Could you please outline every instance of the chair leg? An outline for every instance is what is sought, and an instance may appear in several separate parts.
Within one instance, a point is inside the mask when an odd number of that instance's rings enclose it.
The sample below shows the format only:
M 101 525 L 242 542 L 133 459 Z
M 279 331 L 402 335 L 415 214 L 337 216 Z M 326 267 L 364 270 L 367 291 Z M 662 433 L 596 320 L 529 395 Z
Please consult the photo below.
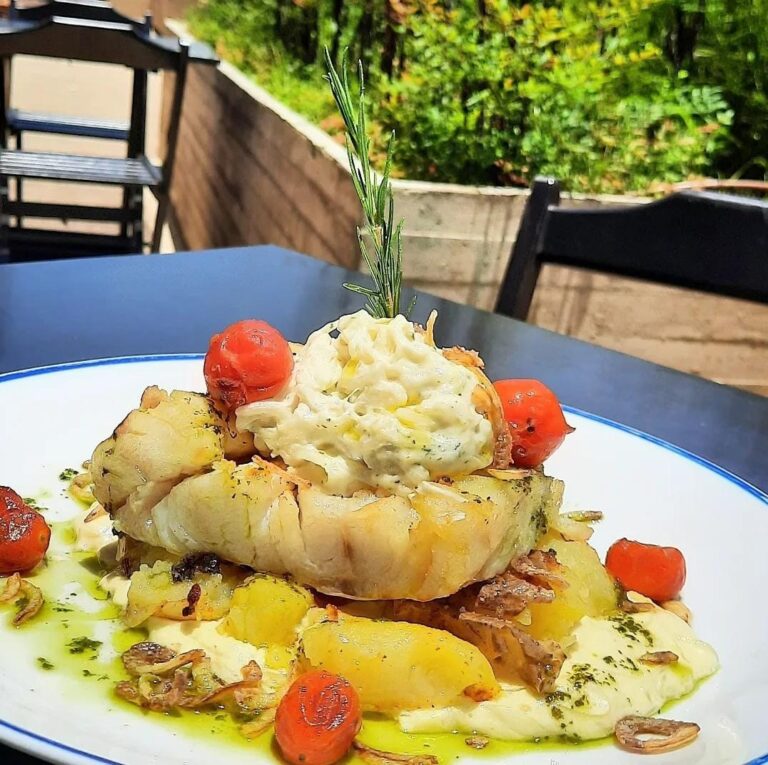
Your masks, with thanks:
M 0 263 L 6 263 L 10 261 L 9 228 L 10 222 L 8 217 L 5 212 L 5 205 L 8 199 L 7 189 L 8 179 L 4 176 L 0 176 Z
M 16 201 L 20 203 L 23 201 L 23 183 L 21 177 L 16 177 Z M 20 152 L 23 148 L 21 131 L 16 134 L 16 147 Z M 16 228 L 22 228 L 23 222 L 21 216 L 17 216 L 16 221 Z
M 549 178 L 537 178 L 532 187 L 513 249 L 501 286 L 495 307 L 495 312 L 523 321 L 527 318 L 540 268 L 538 245 L 546 221 L 549 206 L 559 204 L 560 188 L 556 180 Z
M 159 252 L 160 248 L 163 227 L 167 214 L 169 202 L 169 195 L 165 193 L 158 194 L 158 206 L 155 221 L 150 252 L 155 253 Z
M 135 250 L 138 252 L 144 252 L 144 222 L 143 213 L 144 209 L 143 202 L 143 197 L 144 191 L 143 187 L 134 188 L 134 200 L 133 207 L 135 224 L 134 225 L 134 240 Z
M 138 253 L 143 251 L 144 246 L 143 237 L 143 187 L 127 186 L 123 190 L 123 210 L 130 214 L 130 219 L 121 225 L 121 236 L 130 241 L 132 250 Z

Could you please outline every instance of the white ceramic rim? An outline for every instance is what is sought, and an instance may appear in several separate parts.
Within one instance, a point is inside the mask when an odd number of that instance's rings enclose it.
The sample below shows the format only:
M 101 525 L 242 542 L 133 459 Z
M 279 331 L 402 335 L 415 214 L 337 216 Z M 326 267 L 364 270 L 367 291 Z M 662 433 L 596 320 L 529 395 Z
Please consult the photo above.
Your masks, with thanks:
M 683 448 L 632 427 L 572 406 L 564 405 L 564 410 L 647 441 L 676 454 L 705 468 L 759 500 L 768 507 L 768 494 L 731 472 Z M 30 377 L 82 368 L 137 363 L 192 360 L 205 358 L 199 353 L 124 356 L 85 360 L 33 368 L 0 374 L 0 383 Z M 27 742 L 26 752 L 36 756 L 45 757 L 58 751 L 77 756 L 85 761 L 107 765 L 122 765 L 118 762 L 70 746 L 17 726 L 0 718 L 0 729 L 5 729 L 24 737 Z M 746 765 L 768 765 L 768 752 L 749 761 Z

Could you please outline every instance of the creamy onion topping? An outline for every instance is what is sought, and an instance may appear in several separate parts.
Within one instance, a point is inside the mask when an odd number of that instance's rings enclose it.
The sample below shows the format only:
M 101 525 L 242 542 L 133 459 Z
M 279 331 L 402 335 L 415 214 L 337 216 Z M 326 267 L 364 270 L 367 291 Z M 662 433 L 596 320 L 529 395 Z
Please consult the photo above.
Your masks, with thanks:
M 305 346 L 296 346 L 293 378 L 280 398 L 246 405 L 237 410 L 237 428 L 253 431 L 257 448 L 263 453 L 284 460 L 292 472 L 333 493 L 347 495 L 369 486 L 396 494 L 407 494 L 421 483 L 441 477 L 467 474 L 491 464 L 493 439 L 491 423 L 474 407 L 472 399 L 478 380 L 469 369 L 444 357 L 423 332 L 401 315 L 391 319 L 377 319 L 362 311 L 331 322 L 310 336 Z

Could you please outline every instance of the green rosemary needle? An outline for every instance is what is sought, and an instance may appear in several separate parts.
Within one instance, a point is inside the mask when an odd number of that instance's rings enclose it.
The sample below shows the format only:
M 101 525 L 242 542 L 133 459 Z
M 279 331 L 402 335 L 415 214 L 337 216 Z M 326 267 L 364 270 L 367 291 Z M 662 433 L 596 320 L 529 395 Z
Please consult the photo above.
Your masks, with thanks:
M 343 54 L 340 74 L 335 68 L 326 47 L 325 58 L 329 85 L 346 128 L 346 149 L 354 186 L 364 212 L 365 228 L 356 230 L 362 256 L 369 270 L 374 283 L 375 289 L 345 282 L 344 287 L 367 298 L 366 309 L 376 318 L 391 318 L 400 313 L 400 297 L 402 278 L 402 248 L 401 235 L 403 220 L 394 225 L 394 204 L 390 175 L 394 143 L 394 132 L 390 135 L 384 172 L 378 177 L 372 167 L 370 157 L 370 143 L 367 133 L 365 109 L 365 90 L 362 63 L 358 61 L 359 94 L 357 110 L 354 105 L 347 76 L 347 51 Z M 365 238 L 366 233 L 371 243 L 372 253 Z

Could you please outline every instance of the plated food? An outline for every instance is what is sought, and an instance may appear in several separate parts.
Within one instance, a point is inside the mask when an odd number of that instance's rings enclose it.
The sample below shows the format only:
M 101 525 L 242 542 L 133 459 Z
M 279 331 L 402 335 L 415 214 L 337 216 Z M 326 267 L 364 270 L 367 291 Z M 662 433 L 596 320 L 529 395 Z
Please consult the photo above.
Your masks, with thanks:
M 158 716 L 188 709 L 233 716 L 245 738 L 258 739 L 274 729 L 279 755 L 294 764 L 329 765 L 353 751 L 367 760 L 426 762 L 430 756 L 374 749 L 358 731 L 365 715 L 382 715 L 410 734 L 459 731 L 469 753 L 496 741 L 556 740 L 572 744 L 612 736 L 622 748 L 639 753 L 664 752 L 691 742 L 700 731 L 696 723 L 655 718 L 664 705 L 691 692 L 719 667 L 714 649 L 696 637 L 680 595 L 687 574 L 680 550 L 619 539 L 603 563 L 588 542 L 599 511 L 562 512 L 563 482 L 546 474 L 544 463 L 571 431 L 554 394 L 536 380 L 489 381 L 479 355 L 468 349 L 439 347 L 436 316 L 419 325 L 399 312 L 399 232 L 386 205 L 388 182 L 366 173 L 364 132 L 348 119 L 360 195 L 374 200 L 366 209 L 374 254 L 369 260 L 376 289 L 365 290 L 369 309 L 336 319 L 299 344 L 287 343 L 278 330 L 256 319 L 239 322 L 213 337 L 204 364 L 207 392 L 147 388 L 133 410 L 95 448 L 83 471 L 71 477 L 71 493 L 83 506 L 69 547 L 97 554 L 123 636 L 134 637 L 121 653 L 122 675 L 113 686 L 119 700 Z M 45 521 L 15 491 L 0 493 L 0 570 L 7 574 L 5 600 L 25 600 L 17 617 L 31 626 L 47 593 L 22 574 L 40 565 L 51 537 Z M 347 85 L 330 70 L 343 115 L 352 108 Z M 94 646 L 74 642 L 72 650 L 94 651 Z
M 238 325 L 214 339 L 206 364 L 210 394 L 147 388 L 139 404 L 94 451 L 87 470 L 73 477 L 70 490 L 82 505 L 73 546 L 97 554 L 106 572 L 101 584 L 121 610 L 116 616 L 121 630 L 141 630 L 121 655 L 125 673 L 113 686 L 120 699 L 159 715 L 189 709 L 235 713 L 247 738 L 275 729 L 284 756 L 292 762 L 342 756 L 353 745 L 370 757 L 356 731 L 364 714 L 381 714 L 411 734 L 460 731 L 473 748 L 492 741 L 586 741 L 612 735 L 630 751 L 666 750 L 695 738 L 697 725 L 653 718 L 666 703 L 688 693 L 718 668 L 715 652 L 695 636 L 679 596 L 686 575 L 681 552 L 620 539 L 607 554 L 608 569 L 587 542 L 599 512 L 561 513 L 562 484 L 539 467 L 515 465 L 514 451 L 532 453 L 531 434 L 557 431 L 550 448 L 569 431 L 553 395 L 528 381 L 490 385 L 475 354 L 437 347 L 430 331 L 399 318 L 381 320 L 361 311 L 319 330 L 304 344 L 290 347 L 291 360 L 281 385 L 265 394 L 257 384 L 243 403 L 224 400 L 216 358 L 218 345 L 244 330 Z M 37 517 L 26 535 L 31 551 L 23 569 L 38 563 L 46 546 Z M 4 492 L 6 518 L 36 513 L 10 491 Z M 18 539 L 0 547 L 0 564 L 18 561 Z M 249 353 L 265 343 L 263 324 L 249 342 Z M 268 342 L 289 345 L 270 327 Z M 640 732 L 660 732 L 649 745 Z M 437 454 L 420 464 L 420 449 Z M 427 366 L 439 357 L 437 378 Z M 405 447 L 389 455 L 388 443 Z

